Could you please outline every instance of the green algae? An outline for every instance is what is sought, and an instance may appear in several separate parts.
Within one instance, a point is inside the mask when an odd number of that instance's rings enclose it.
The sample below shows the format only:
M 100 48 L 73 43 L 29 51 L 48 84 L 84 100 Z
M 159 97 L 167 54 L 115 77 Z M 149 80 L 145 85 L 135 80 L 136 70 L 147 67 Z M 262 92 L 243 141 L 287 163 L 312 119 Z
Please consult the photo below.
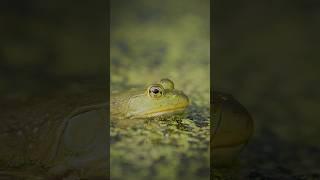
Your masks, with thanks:
M 203 179 L 208 178 L 209 169 L 209 126 L 198 127 L 193 120 L 182 118 L 173 117 L 168 119 L 157 119 L 149 122 L 139 127 L 134 127 L 130 129 L 121 129 L 113 127 L 111 129 L 111 147 L 110 151 L 111 163 L 111 177 L 115 179 L 151 179 L 177 179 L 186 178 L 190 179 L 199 178 L 201 177 L 201 171 L 206 170 L 203 174 Z M 200 172 L 200 177 L 198 175 Z

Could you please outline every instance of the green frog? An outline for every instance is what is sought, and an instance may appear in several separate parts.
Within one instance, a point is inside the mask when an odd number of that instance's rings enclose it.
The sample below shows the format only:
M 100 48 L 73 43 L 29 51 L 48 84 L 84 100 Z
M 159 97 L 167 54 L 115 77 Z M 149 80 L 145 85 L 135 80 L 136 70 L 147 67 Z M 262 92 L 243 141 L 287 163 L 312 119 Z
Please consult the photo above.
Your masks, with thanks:
M 18 145 L 12 146 L 6 146 L 0 150 L 0 162 L 4 162 L 6 168 L 0 167 L 0 175 L 45 179 L 51 177 L 59 178 L 63 177 L 76 176 L 82 178 L 106 177 L 109 173 L 109 168 L 106 167 L 108 161 L 107 157 L 108 151 L 107 145 L 108 139 L 108 119 L 107 114 L 110 109 L 111 122 L 122 128 L 126 128 L 136 124 L 131 122 L 137 122 L 142 123 L 147 119 L 170 116 L 176 114 L 181 114 L 189 106 L 189 98 L 181 91 L 175 89 L 174 84 L 170 79 L 163 79 L 158 83 L 149 85 L 145 88 L 130 90 L 126 92 L 110 94 L 110 108 L 109 103 L 94 105 L 83 107 L 77 109 L 65 118 L 57 121 L 40 123 L 37 127 L 29 127 L 30 132 L 10 132 L 0 134 L 0 141 L 7 143 L 14 142 Z M 34 176 L 37 172 L 42 172 L 38 177 Z M 27 150 L 16 147 L 28 147 Z M 41 171 L 34 167 L 42 167 Z M 19 133 L 22 136 L 27 138 L 19 138 Z
M 110 107 L 111 121 L 115 123 L 119 126 L 127 127 L 145 120 L 146 119 L 162 117 L 167 117 L 176 114 L 182 114 L 189 104 L 189 98 L 181 91 L 174 88 L 174 83 L 169 79 L 161 79 L 159 83 L 149 85 L 145 88 L 141 89 L 133 89 L 126 92 L 120 93 L 115 93 L 111 95 Z
M 252 135 L 254 127 L 253 120 L 249 113 L 238 101 L 234 99 L 231 95 L 219 92 L 214 92 L 213 111 L 214 116 L 212 121 L 213 125 L 213 130 L 211 134 L 211 165 L 214 167 L 227 167 L 233 164 L 234 161 L 241 151 L 245 146 Z

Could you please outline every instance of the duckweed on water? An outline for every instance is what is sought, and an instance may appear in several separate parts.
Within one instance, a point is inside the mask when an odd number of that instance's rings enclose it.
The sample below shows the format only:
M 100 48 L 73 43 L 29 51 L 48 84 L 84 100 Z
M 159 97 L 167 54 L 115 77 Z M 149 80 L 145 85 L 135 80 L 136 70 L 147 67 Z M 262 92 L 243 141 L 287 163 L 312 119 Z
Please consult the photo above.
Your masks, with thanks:
M 209 142 L 209 126 L 201 127 L 197 126 L 191 119 L 178 119 L 172 118 L 165 121 L 149 122 L 144 127 L 127 129 L 111 128 L 111 138 L 120 137 L 113 141 L 111 145 L 111 177 L 118 179 L 124 178 L 128 173 L 135 177 L 130 177 L 130 179 L 143 179 L 151 176 L 154 179 L 165 179 L 169 178 L 175 179 L 179 179 L 183 177 L 191 179 L 195 179 L 201 170 L 208 168 L 209 162 L 209 154 L 208 150 Z

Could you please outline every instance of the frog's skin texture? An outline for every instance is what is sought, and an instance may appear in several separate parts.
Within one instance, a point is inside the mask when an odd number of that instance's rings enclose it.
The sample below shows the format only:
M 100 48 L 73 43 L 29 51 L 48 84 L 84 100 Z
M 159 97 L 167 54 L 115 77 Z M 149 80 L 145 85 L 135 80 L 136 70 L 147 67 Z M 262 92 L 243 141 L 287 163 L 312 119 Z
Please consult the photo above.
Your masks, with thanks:
M 40 125 L 30 126 L 27 134 L 21 131 L 15 132 L 5 131 L 0 134 L 0 141 L 6 143 L 5 147 L 0 149 L 0 178 L 3 176 L 34 179 L 63 178 L 71 176 L 90 179 L 99 177 L 103 179 L 109 174 L 107 164 L 108 160 L 107 157 L 108 151 L 107 147 L 108 139 L 108 118 L 107 116 L 109 109 L 108 103 L 79 108 L 63 119 L 56 121 L 45 122 Z M 120 120 L 128 126 L 129 122 L 138 119 L 145 119 L 168 115 L 182 112 L 189 104 L 188 97 L 182 92 L 174 89 L 174 85 L 172 81 L 168 79 L 162 79 L 159 84 L 153 84 L 140 90 L 131 90 L 127 92 L 119 93 L 111 95 L 110 107 L 111 119 Z
M 213 167 L 223 167 L 230 166 L 243 148 L 247 143 L 249 139 L 253 133 L 253 121 L 250 115 L 246 109 L 230 95 L 218 92 L 214 92 L 214 105 L 213 109 L 214 113 L 213 122 L 213 131 L 211 134 L 211 147 L 212 148 L 211 160 Z

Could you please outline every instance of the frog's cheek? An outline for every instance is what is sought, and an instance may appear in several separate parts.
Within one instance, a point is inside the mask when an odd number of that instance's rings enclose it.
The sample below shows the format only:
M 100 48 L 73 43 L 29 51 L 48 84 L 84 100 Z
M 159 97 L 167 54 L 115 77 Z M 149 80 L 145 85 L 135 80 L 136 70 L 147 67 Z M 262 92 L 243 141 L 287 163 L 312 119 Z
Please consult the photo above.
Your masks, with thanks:
M 66 128 L 64 134 L 64 140 L 63 145 L 64 143 L 65 150 L 78 153 L 89 151 L 99 145 L 103 146 L 103 139 L 107 138 L 106 123 L 107 123 L 106 114 L 105 110 L 92 110 L 78 115 L 73 117 L 69 120 Z
M 148 111 L 148 107 L 149 107 L 151 102 L 151 98 L 147 97 L 144 96 L 146 95 L 141 95 L 130 98 L 130 99 L 127 106 L 126 113 L 126 117 L 128 118 L 132 118 L 143 117 L 144 113 L 144 112 Z

